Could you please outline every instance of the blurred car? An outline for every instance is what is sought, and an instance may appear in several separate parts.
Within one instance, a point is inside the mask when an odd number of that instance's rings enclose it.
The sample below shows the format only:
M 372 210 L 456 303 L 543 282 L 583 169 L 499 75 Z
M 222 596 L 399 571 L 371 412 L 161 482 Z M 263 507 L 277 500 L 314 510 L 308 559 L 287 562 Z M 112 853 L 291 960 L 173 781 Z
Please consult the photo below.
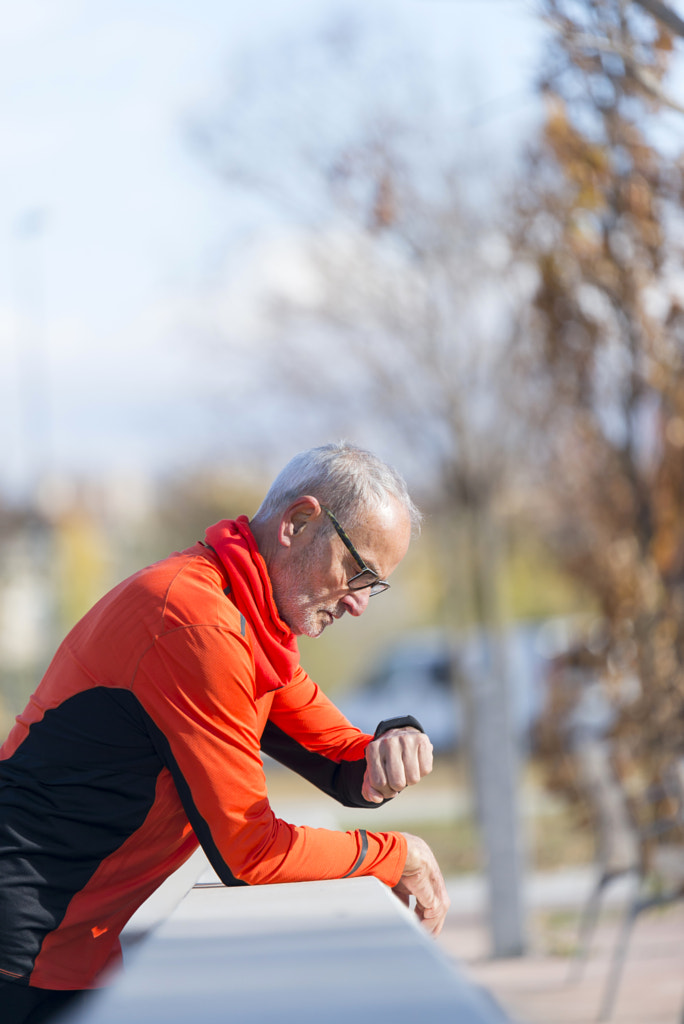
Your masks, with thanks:
M 496 649 L 492 637 L 481 631 L 460 636 L 441 631 L 423 631 L 410 634 L 379 656 L 367 675 L 355 688 L 336 698 L 336 703 L 351 722 L 367 732 L 373 733 L 379 721 L 401 715 L 412 714 L 420 721 L 437 751 L 455 750 L 463 741 L 469 696 L 484 674 L 494 671 Z M 506 680 L 510 697 L 510 710 L 514 733 L 522 745 L 529 745 L 534 727 L 544 708 L 547 667 L 553 650 L 550 644 L 550 623 L 517 623 L 502 635 Z

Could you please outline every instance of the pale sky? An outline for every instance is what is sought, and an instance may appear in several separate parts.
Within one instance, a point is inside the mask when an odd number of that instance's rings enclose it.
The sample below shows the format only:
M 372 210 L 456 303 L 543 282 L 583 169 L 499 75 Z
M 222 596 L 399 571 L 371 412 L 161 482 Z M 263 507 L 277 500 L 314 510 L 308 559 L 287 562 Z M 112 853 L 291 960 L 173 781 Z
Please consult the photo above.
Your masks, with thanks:
M 257 0 L 245 5 L 217 0 L 0 0 L 0 430 L 5 442 L 0 467 L 0 493 L 21 490 L 43 466 L 61 472 L 135 469 L 146 473 L 203 458 L 209 427 L 202 410 L 202 374 L 197 373 L 198 354 L 182 341 L 189 310 L 206 300 L 208 276 L 215 278 L 223 256 L 234 265 L 247 214 L 189 146 L 186 124 L 204 109 L 217 106 L 232 70 L 265 60 L 283 45 L 300 45 L 333 18 L 351 14 L 370 18 L 376 37 L 388 47 L 403 37 L 433 64 L 459 70 L 483 112 L 490 105 L 492 130 L 503 138 L 530 113 L 542 32 L 525 0 L 341 0 Z M 469 96 L 451 98 L 462 126 L 469 126 Z

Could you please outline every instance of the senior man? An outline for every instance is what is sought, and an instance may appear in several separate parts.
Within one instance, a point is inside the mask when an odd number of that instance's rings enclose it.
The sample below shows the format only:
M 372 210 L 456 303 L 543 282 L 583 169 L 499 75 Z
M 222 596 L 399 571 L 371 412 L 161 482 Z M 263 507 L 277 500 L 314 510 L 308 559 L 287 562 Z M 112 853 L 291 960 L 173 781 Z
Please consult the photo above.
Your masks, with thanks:
M 299 665 L 296 635 L 317 636 L 343 614 L 361 615 L 406 553 L 418 514 L 399 475 L 369 452 L 344 444 L 314 448 L 295 457 L 277 477 L 255 517 L 214 524 L 201 542 L 133 575 L 100 600 L 63 640 L 43 680 L 0 750 L 0 1003 L 2 1024 L 38 1024 L 82 991 L 102 985 L 120 957 L 119 933 L 135 910 L 200 844 L 225 885 L 278 883 L 374 874 L 406 901 L 415 895 L 417 913 L 432 934 L 440 930 L 449 904 L 443 880 L 430 848 L 418 837 L 397 832 L 337 831 L 294 826 L 276 818 L 269 805 L 261 751 L 274 757 L 347 806 L 372 807 L 391 798 L 432 770 L 432 747 L 414 718 L 381 722 L 373 738 L 352 727 Z

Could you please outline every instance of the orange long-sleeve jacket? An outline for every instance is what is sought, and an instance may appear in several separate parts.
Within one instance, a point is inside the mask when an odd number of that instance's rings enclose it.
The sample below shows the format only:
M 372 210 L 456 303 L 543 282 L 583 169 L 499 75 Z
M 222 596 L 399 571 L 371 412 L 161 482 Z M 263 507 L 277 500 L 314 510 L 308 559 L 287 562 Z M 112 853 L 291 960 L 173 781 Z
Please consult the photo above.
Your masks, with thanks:
M 275 757 L 345 804 L 370 807 L 360 794 L 369 736 L 352 727 L 299 665 L 296 640 L 275 610 L 266 568 L 244 517 L 212 526 L 205 541 L 135 574 L 104 597 L 69 633 L 0 751 L 0 978 L 43 988 L 74 989 L 96 987 L 120 957 L 119 933 L 136 908 L 201 844 L 225 884 L 260 884 L 372 874 L 392 886 L 403 871 L 407 845 L 400 833 L 342 832 L 295 826 L 276 818 L 269 805 L 261 750 Z

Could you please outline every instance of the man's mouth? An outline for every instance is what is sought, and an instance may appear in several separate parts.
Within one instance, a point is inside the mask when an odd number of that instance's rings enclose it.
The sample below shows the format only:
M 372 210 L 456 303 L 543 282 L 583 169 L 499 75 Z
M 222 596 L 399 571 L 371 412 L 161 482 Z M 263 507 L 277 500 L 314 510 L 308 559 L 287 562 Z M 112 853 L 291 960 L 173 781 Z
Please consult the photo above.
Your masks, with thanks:
M 321 614 L 325 615 L 325 627 L 333 624 L 333 622 L 339 620 L 345 613 L 346 609 L 343 607 L 340 609 L 335 611 L 331 611 L 327 609 L 321 609 Z

